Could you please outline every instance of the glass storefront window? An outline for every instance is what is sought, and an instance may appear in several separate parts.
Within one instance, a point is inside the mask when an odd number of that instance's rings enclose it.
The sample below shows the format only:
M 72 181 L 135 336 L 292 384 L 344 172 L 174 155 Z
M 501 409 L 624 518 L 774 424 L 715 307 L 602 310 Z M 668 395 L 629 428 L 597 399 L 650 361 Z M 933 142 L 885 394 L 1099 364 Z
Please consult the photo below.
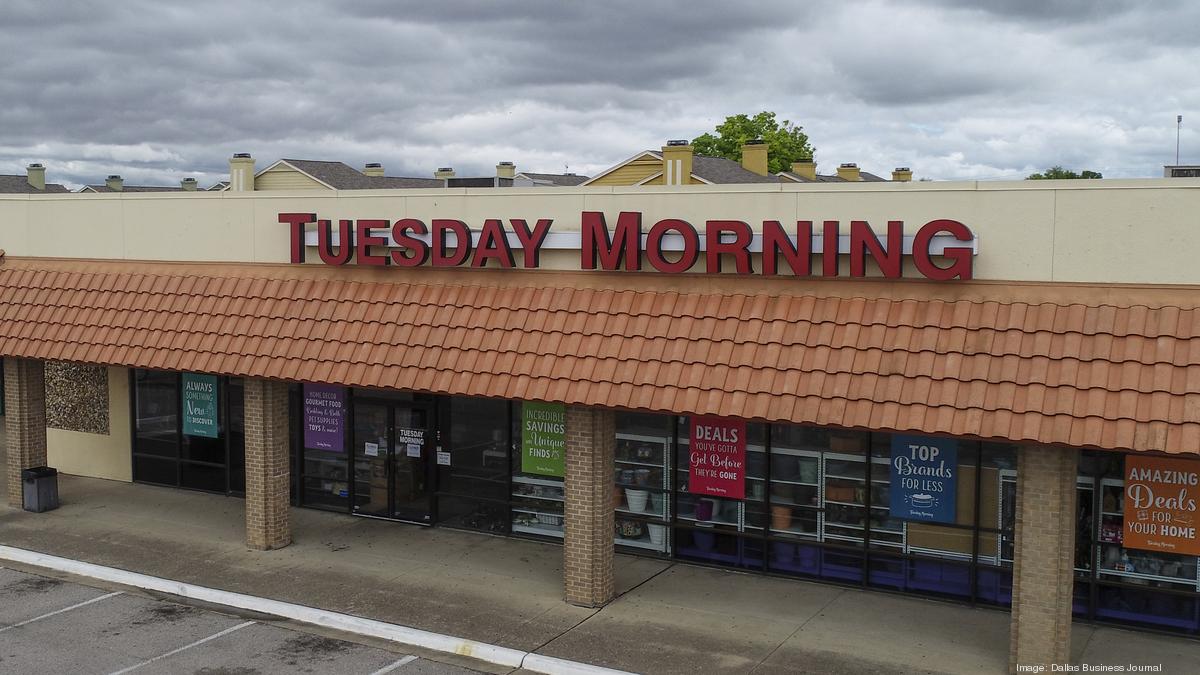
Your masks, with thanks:
M 565 461 L 565 408 L 540 404 L 526 408 L 526 404 L 515 402 L 512 406 L 513 422 L 511 514 L 512 529 L 514 533 L 561 539 L 564 535 L 565 492 L 562 471 Z M 547 453 L 553 454 L 561 435 L 564 445 L 561 460 L 543 455 Z
M 457 397 L 447 400 L 449 419 L 448 439 L 440 445 L 442 452 L 449 453 L 447 465 L 440 460 L 437 466 L 438 492 L 438 517 L 442 523 L 450 526 L 496 533 L 508 533 L 510 518 L 508 506 L 510 498 L 510 457 L 512 445 L 510 402 L 505 400 Z
M 765 472 L 766 430 L 763 424 L 746 423 L 746 470 L 745 483 L 746 499 L 736 499 L 693 493 L 691 484 L 696 480 L 691 474 L 691 417 L 677 417 L 674 490 L 675 512 L 675 555 L 681 558 L 730 566 L 759 569 L 763 567 L 764 547 L 762 535 L 766 521 L 766 511 L 762 500 L 765 496 Z
M 615 545 L 665 554 L 672 550 L 669 524 L 672 511 L 670 460 L 673 450 L 673 416 L 618 412 L 616 419 L 616 440 L 613 471 L 614 475 Z
M 190 431 L 181 415 L 182 401 L 181 373 L 135 369 L 132 374 L 134 398 L 133 425 L 133 479 L 137 481 L 230 494 L 244 492 L 245 475 L 242 389 L 240 380 L 202 376 L 216 383 L 214 398 L 198 417 L 210 425 L 204 433 Z
M 179 411 L 178 374 L 171 372 L 136 370 L 134 374 L 135 390 L 134 454 L 151 455 L 176 459 L 179 454 Z M 177 479 L 173 477 L 167 482 L 174 483 Z
M 299 416 L 292 428 L 296 436 L 295 443 L 300 449 L 298 490 L 302 504 L 312 508 L 344 512 L 350 511 L 350 487 L 348 445 L 350 418 L 350 396 L 347 388 L 311 388 L 307 385 L 296 386 L 293 396 L 299 398 L 294 410 Z M 315 433 L 305 429 L 306 424 L 314 425 Z
M 1200 599 L 1200 559 L 1196 556 L 1132 547 L 1125 540 L 1126 493 L 1125 476 L 1127 455 L 1113 452 L 1090 452 L 1081 460 L 1079 482 L 1090 485 L 1089 495 L 1094 500 L 1085 510 L 1081 506 L 1076 549 L 1077 595 L 1091 591 L 1094 598 L 1093 617 L 1102 620 L 1196 633 L 1200 630 L 1200 615 L 1197 610 Z M 1077 609 L 1086 610 L 1087 603 L 1077 603 Z

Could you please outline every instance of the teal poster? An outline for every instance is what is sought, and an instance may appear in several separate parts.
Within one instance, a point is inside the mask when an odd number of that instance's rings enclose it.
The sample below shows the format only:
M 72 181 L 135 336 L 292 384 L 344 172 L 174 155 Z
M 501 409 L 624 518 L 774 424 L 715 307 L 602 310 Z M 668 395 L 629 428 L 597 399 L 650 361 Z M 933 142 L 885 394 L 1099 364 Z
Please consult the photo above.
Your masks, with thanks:
M 182 377 L 182 396 L 183 432 L 186 435 L 213 438 L 218 438 L 218 377 L 211 375 L 184 373 Z

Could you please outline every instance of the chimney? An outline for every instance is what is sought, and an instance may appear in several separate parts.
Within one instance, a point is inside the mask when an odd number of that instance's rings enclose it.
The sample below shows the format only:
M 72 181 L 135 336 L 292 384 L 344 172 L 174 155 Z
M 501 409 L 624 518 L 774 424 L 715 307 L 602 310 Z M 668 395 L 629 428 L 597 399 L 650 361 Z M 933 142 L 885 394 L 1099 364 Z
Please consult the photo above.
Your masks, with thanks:
M 768 146 L 761 138 L 748 141 L 741 149 L 742 153 L 742 159 L 741 164 L 743 168 L 753 173 L 763 176 L 768 175 Z
M 837 173 L 838 177 L 850 182 L 857 182 L 861 181 L 860 168 L 854 163 L 842 163 L 838 168 Z
M 111 191 L 119 192 L 123 190 L 123 180 L 121 176 L 116 174 L 107 176 L 105 183 L 107 188 Z
M 27 180 L 30 186 L 37 190 L 44 191 L 45 187 L 45 167 L 40 163 L 32 163 L 27 166 Z
M 249 153 L 236 153 L 230 160 L 230 178 L 229 191 L 254 191 L 255 187 L 254 175 L 255 171 L 255 165 L 254 160 Z
M 374 162 L 365 164 L 365 166 L 362 172 L 364 175 L 372 177 L 382 177 L 385 175 L 383 165 L 380 163 Z
M 791 173 L 813 181 L 817 180 L 816 166 L 811 157 L 803 158 L 791 164 Z
M 497 163 L 496 170 L 496 177 L 511 179 L 515 177 L 515 166 L 513 162 L 505 161 Z
M 662 149 L 664 185 L 683 185 L 690 184 L 693 162 L 693 146 L 685 140 L 669 140 Z
M 455 177 L 455 170 L 451 167 L 439 167 L 434 173 L 434 177 L 437 178 L 443 179 L 443 180 Z
M 184 191 L 197 191 L 197 180 L 193 177 L 189 177 L 181 180 L 181 186 Z
M 912 172 L 909 167 L 896 167 L 892 173 L 892 181 L 897 182 L 912 182 Z

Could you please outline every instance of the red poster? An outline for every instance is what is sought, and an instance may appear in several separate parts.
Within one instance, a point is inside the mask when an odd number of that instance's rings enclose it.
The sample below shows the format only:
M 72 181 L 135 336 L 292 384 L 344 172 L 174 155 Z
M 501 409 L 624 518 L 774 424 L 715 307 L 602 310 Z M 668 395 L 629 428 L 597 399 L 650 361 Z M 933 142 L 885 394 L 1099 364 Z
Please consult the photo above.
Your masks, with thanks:
M 690 470 L 689 493 L 723 497 L 733 499 L 743 499 L 745 495 L 746 437 L 746 421 L 719 417 L 691 417 L 689 466 Z
M 1200 555 L 1200 539 L 1197 535 L 1200 524 L 1200 463 L 1194 460 L 1131 456 L 1125 459 L 1124 547 L 1188 555 Z

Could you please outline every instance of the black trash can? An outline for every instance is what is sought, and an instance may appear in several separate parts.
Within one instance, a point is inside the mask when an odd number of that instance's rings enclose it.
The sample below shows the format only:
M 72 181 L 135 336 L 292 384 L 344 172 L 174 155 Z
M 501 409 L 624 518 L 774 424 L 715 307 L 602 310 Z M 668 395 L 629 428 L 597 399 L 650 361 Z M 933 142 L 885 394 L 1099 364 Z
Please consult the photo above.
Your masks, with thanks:
M 59 499 L 57 483 L 57 469 L 42 466 L 22 470 L 23 498 L 23 504 L 24 510 L 34 512 L 43 512 L 55 509 L 59 506 Z

